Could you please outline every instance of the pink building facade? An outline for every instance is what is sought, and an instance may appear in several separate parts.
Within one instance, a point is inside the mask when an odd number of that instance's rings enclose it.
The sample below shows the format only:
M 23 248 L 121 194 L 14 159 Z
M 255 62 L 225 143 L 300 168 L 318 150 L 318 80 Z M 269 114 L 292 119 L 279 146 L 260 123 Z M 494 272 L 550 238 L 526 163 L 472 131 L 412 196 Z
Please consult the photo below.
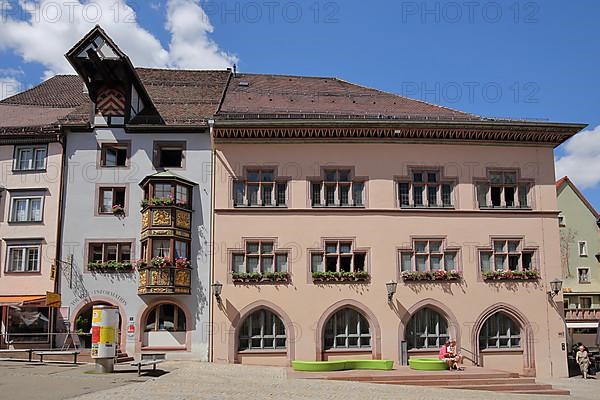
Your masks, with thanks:
M 448 122 L 317 121 L 309 115 L 282 122 L 256 92 L 240 94 L 229 90 L 213 127 L 214 167 L 213 282 L 223 283 L 221 297 L 212 305 L 214 332 L 211 357 L 216 362 L 254 364 L 289 365 L 291 360 L 391 359 L 401 364 L 406 356 L 435 356 L 446 338 L 455 337 L 467 363 L 539 377 L 566 376 L 565 337 L 561 295 L 551 297 L 549 282 L 561 276 L 554 170 L 553 147 L 581 129 L 578 125 L 544 124 L 464 120 Z M 247 96 L 271 115 L 262 119 L 256 114 L 241 121 L 239 100 Z M 257 87 L 256 76 L 246 75 L 233 80 L 229 87 Z M 386 290 L 397 285 L 391 298 Z

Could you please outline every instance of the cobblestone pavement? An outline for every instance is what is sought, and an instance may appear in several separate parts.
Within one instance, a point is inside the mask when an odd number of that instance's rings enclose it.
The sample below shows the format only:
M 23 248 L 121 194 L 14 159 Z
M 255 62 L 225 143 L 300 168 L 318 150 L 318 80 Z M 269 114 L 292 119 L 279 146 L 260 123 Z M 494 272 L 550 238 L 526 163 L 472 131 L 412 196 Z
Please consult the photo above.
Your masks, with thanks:
M 575 396 L 568 397 L 564 396 L 516 395 L 478 391 L 448 390 L 421 387 L 313 380 L 306 380 L 287 378 L 285 370 L 280 368 L 214 364 L 195 362 L 169 362 L 161 364 L 172 372 L 155 379 L 85 395 L 78 398 L 83 400 L 104 399 L 150 400 L 157 399 L 197 399 L 210 400 L 233 399 L 285 399 L 296 400 L 307 399 L 348 400 L 361 399 L 386 400 L 411 399 L 415 400 L 454 399 L 488 399 L 492 397 L 496 400 L 510 399 L 561 400 L 565 399 L 582 400 L 597 400 L 600 389 L 600 380 L 565 379 L 550 383 L 573 390 Z

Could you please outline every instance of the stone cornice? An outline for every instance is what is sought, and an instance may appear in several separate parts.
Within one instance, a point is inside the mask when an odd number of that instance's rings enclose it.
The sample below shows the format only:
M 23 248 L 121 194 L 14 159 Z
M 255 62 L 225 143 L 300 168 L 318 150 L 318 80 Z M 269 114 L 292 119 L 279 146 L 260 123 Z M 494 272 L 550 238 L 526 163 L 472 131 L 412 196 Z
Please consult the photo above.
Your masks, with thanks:
M 281 140 L 288 142 L 292 140 L 307 141 L 354 141 L 358 140 L 382 142 L 393 141 L 409 142 L 454 143 L 523 144 L 530 145 L 557 146 L 584 128 L 583 124 L 566 124 L 533 122 L 457 121 L 440 122 L 436 121 L 412 121 L 408 122 L 388 121 L 375 121 L 369 122 L 357 121 L 228 121 L 216 120 L 213 132 L 214 142 L 265 141 Z

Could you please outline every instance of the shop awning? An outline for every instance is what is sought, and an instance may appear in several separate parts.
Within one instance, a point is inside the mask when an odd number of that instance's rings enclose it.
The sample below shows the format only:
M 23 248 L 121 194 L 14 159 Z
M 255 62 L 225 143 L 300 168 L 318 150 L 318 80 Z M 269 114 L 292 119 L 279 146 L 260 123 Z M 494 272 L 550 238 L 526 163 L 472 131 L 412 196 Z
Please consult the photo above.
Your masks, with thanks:
M 598 322 L 567 322 L 566 324 L 567 328 L 597 328 L 598 326 Z
M 0 296 L 0 305 L 15 305 L 19 306 L 24 305 L 31 303 L 44 302 L 45 304 L 46 296 L 44 295 L 25 295 L 23 296 Z

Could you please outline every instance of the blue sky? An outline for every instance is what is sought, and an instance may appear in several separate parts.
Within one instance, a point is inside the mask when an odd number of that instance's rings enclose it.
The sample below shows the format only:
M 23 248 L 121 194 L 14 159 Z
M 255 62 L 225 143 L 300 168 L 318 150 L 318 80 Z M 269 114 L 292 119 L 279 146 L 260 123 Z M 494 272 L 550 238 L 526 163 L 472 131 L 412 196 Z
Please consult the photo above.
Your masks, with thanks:
M 192 11 L 175 15 L 172 6 L 181 9 L 193 0 L 130 1 L 131 10 L 122 11 L 135 19 L 127 24 L 130 32 L 148 31 L 157 41 L 156 45 L 169 51 L 164 60 L 158 61 L 130 54 L 136 64 L 164 63 L 171 66 L 212 67 L 237 62 L 239 71 L 332 76 L 485 116 L 545 119 L 555 121 L 588 123 L 590 131 L 600 125 L 600 32 L 598 28 L 600 2 L 592 0 L 569 2 L 552 0 L 447 2 L 421 1 L 286 1 L 260 2 L 232 1 L 200 2 L 205 14 L 200 21 L 194 21 Z M 596 208 L 600 206 L 600 128 L 586 134 L 579 142 L 557 149 L 557 158 L 566 157 L 559 169 L 570 174 Z M 42 56 L 27 54 L 27 42 L 14 36 L 5 43 L 0 39 L 0 77 L 10 77 L 27 86 L 54 72 L 65 72 Z M 189 61 L 184 50 L 186 43 L 209 43 L 213 49 Z M 31 15 L 25 12 L 15 13 L 14 7 L 2 20 L 5 31 L 9 30 L 6 19 L 31 24 Z M 114 27 L 117 43 L 127 42 L 126 34 Z M 203 41 L 194 42 L 197 26 Z M 172 43 L 176 36 L 180 46 L 176 52 Z M 85 31 L 88 27 L 81 23 L 75 30 Z M 136 48 L 136 43 L 128 43 L 125 47 Z

